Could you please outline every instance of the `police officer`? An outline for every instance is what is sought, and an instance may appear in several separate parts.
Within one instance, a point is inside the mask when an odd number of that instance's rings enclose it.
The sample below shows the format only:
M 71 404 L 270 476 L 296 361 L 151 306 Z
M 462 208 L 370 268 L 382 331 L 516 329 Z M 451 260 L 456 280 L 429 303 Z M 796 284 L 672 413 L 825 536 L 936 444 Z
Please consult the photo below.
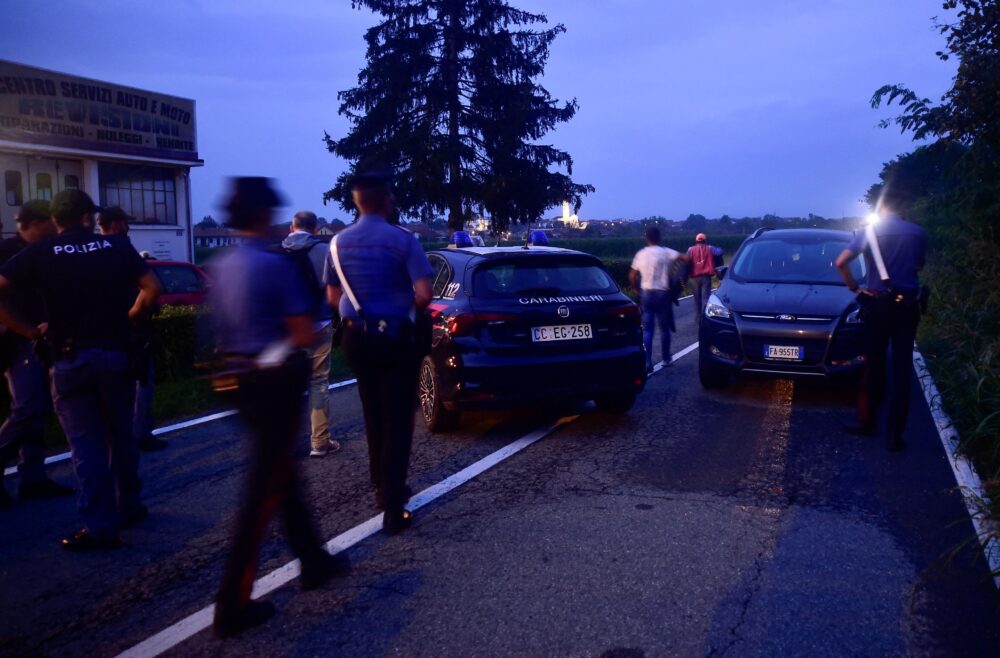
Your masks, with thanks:
M 18 493 L 21 500 L 58 497 L 72 495 L 73 489 L 57 483 L 46 477 L 44 466 L 45 453 L 43 435 L 46 418 L 51 411 L 51 400 L 48 388 L 48 375 L 36 357 L 30 341 L 13 331 L 4 331 L 0 336 L 0 359 L 8 385 L 11 401 L 10 412 L 0 431 L 0 470 L 20 450 L 21 462 L 18 466 L 20 481 Z M 18 235 L 0 242 L 0 267 L 30 244 L 42 241 L 56 235 L 56 228 L 51 217 L 49 203 L 45 201 L 29 201 L 22 206 L 16 217 Z M 43 322 L 44 309 L 39 298 L 24 289 L 10 301 L 33 325 Z M 0 509 L 10 508 L 11 500 L 0 482 Z
M 167 442 L 153 435 L 153 425 L 152 406 L 154 394 L 154 359 L 152 345 L 152 314 L 137 319 L 133 324 L 132 347 L 133 373 L 137 378 L 135 401 L 133 413 L 133 434 L 140 451 L 158 451 L 167 447 Z M 120 207 L 114 206 L 101 209 L 97 217 L 97 222 L 101 235 L 129 235 L 131 217 Z
M 331 252 L 326 271 L 327 291 L 331 306 L 338 306 L 344 322 L 342 345 L 349 364 L 356 375 L 364 414 L 372 480 L 377 506 L 384 509 L 382 530 L 394 535 L 412 524 L 411 514 L 403 508 L 411 493 L 406 484 L 414 421 L 417 375 L 422 354 L 414 321 L 432 299 L 431 268 L 421 247 L 410 232 L 387 221 L 393 212 L 389 170 L 364 172 L 352 179 L 352 197 L 360 215 L 356 223 L 339 233 L 331 243 Z
M 891 344 L 892 352 L 890 368 L 892 385 L 889 391 L 887 435 L 889 450 L 896 451 L 904 448 L 903 434 L 908 414 L 912 383 L 912 350 L 921 313 L 921 291 L 918 274 L 926 259 L 927 241 L 924 230 L 900 216 L 904 200 L 888 185 L 881 200 L 880 218 L 874 225 L 873 230 L 858 231 L 853 240 L 837 259 L 836 265 L 848 289 L 858 293 L 866 335 L 865 366 L 858 403 L 857 423 L 846 423 L 846 429 L 854 434 L 877 435 L 879 423 L 879 405 L 886 396 L 887 350 Z M 865 285 L 860 287 L 850 271 L 850 263 L 863 253 L 867 270 Z M 879 273 L 883 267 L 887 278 Z
M 131 421 L 135 384 L 129 369 L 130 320 L 149 310 L 159 293 L 158 281 L 124 236 L 95 236 L 90 229 L 96 208 L 89 195 L 74 188 L 57 193 L 50 208 L 58 230 L 58 236 L 29 246 L 0 270 L 0 322 L 32 340 L 42 339 L 49 350 L 52 395 L 56 413 L 67 437 L 81 488 L 78 505 L 85 527 L 61 541 L 70 551 L 120 546 L 120 528 L 136 524 L 148 514 L 140 499 L 141 482 L 138 475 L 138 451 L 132 436 Z M 39 295 L 45 308 L 47 322 L 39 326 L 22 316 L 10 302 L 10 294 L 23 291 Z
M 274 510 L 282 511 L 289 544 L 301 563 L 301 585 L 305 590 L 319 587 L 332 577 L 348 571 L 348 561 L 343 555 L 332 556 L 323 549 L 301 490 L 295 448 L 311 366 L 305 350 L 315 344 L 313 308 L 305 283 L 290 256 L 274 252 L 269 246 L 269 232 L 274 208 L 282 203 L 266 177 L 235 178 L 227 209 L 230 216 L 228 224 L 248 240 L 212 264 L 214 285 L 209 298 L 215 318 L 219 350 L 224 354 L 233 381 L 224 385 L 233 392 L 236 405 L 252 436 L 252 450 L 243 502 L 237 517 L 233 540 L 216 600 L 214 627 L 216 633 L 225 638 L 262 623 L 275 613 L 271 602 L 250 600 L 260 545 Z

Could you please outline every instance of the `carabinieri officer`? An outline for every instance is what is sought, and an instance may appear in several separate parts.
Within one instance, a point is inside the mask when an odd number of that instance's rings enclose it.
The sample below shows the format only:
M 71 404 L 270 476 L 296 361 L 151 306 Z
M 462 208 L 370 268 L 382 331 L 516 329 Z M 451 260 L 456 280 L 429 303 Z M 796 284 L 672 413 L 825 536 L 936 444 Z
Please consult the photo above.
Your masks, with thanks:
M 339 233 L 331 244 L 331 255 L 325 273 L 329 302 L 338 307 L 345 326 L 342 345 L 349 364 L 356 375 L 363 408 L 370 461 L 370 468 L 377 506 L 384 509 L 383 530 L 389 534 L 396 534 L 411 524 L 412 516 L 404 508 L 410 494 L 406 482 L 413 433 L 418 369 L 422 355 L 415 324 L 417 314 L 422 313 L 432 298 L 432 269 L 422 249 L 412 233 L 386 220 L 394 213 L 390 185 L 391 172 L 384 170 L 361 174 L 352 180 L 352 198 L 361 215 L 356 223 Z
M 12 330 L 35 341 L 42 340 L 47 347 L 55 412 L 69 441 L 74 467 L 81 486 L 78 505 L 85 527 L 62 540 L 62 545 L 70 551 L 120 546 L 119 528 L 131 526 L 147 517 L 147 508 L 140 502 L 139 453 L 131 428 L 135 381 L 129 369 L 130 321 L 151 310 L 160 290 L 154 274 L 124 236 L 94 236 L 91 228 L 96 207 L 88 194 L 72 188 L 56 194 L 50 207 L 59 234 L 54 238 L 30 245 L 0 269 L 0 321 Z M 23 319 L 7 298 L 14 291 L 29 291 L 41 297 L 47 322 L 37 326 Z

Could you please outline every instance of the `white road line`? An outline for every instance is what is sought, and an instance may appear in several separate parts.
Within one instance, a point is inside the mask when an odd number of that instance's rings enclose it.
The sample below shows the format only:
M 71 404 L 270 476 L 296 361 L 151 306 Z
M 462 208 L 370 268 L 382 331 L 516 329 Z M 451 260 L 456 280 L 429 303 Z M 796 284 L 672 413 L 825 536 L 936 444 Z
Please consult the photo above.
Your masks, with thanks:
M 943 407 L 942 399 L 923 357 L 915 344 L 912 358 L 914 367 L 946 455 L 962 494 L 964 502 L 991 572 L 996 586 L 1000 589 L 1000 529 L 990 519 L 987 513 L 990 501 L 983 487 L 980 477 L 971 461 L 958 453 L 959 436 L 951 419 Z
M 413 496 L 407 507 L 414 511 L 443 496 L 552 433 L 577 419 L 578 414 L 560 418 L 546 427 L 535 430 Z M 211 626 L 214 613 L 214 604 L 210 604 L 121 653 L 117 658 L 154 658 Z M 383 515 L 379 514 L 328 541 L 324 547 L 333 555 L 349 548 L 374 535 L 381 529 Z M 260 598 L 287 584 L 300 575 L 300 564 L 298 560 L 294 560 L 259 578 L 254 584 L 252 594 L 253 598 Z M 697 342 L 672 355 L 675 361 L 698 348 Z
M 446 494 L 574 420 L 579 416 L 568 416 L 559 419 L 550 425 L 530 433 L 414 496 L 408 506 L 410 510 L 415 510 Z M 214 613 L 214 603 L 194 613 L 120 654 L 118 658 L 152 658 L 176 646 L 201 631 L 210 627 Z M 325 548 L 332 554 L 346 550 L 381 530 L 382 515 L 380 514 L 328 541 Z M 258 579 L 254 584 L 253 597 L 258 598 L 268 594 L 297 578 L 300 572 L 299 560 L 294 560 Z
M 236 409 L 223 411 L 154 429 L 151 435 L 158 436 L 222 419 L 237 414 Z M 44 464 L 50 464 L 68 460 L 71 456 L 71 452 L 64 452 L 46 458 Z M 356 384 L 357 379 L 349 379 L 329 384 L 329 390 L 334 390 Z M 16 473 L 17 467 L 9 467 L 4 470 L 4 477 Z

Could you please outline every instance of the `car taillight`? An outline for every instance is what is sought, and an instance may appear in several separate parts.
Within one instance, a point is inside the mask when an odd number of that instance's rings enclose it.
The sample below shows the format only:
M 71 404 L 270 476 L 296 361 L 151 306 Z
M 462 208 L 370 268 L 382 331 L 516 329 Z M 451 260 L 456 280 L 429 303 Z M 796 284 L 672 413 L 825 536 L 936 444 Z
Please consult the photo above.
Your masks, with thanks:
M 629 305 L 611 308 L 606 311 L 606 315 L 613 317 L 641 322 L 641 311 L 638 305 L 632 304 L 627 304 Z
M 510 321 L 516 320 L 517 315 L 505 313 L 460 313 L 448 319 L 448 328 L 451 335 L 456 336 L 471 335 L 478 327 L 496 324 L 501 324 Z

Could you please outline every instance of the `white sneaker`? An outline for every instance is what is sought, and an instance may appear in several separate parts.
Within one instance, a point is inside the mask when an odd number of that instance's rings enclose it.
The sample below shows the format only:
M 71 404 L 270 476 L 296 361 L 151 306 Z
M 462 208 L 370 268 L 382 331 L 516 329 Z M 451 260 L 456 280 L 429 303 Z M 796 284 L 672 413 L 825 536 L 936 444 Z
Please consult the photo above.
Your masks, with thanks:
M 324 457 L 328 454 L 336 452 L 341 449 L 341 444 L 334 440 L 329 440 L 328 445 L 318 448 L 313 447 L 308 456 L 319 458 Z

